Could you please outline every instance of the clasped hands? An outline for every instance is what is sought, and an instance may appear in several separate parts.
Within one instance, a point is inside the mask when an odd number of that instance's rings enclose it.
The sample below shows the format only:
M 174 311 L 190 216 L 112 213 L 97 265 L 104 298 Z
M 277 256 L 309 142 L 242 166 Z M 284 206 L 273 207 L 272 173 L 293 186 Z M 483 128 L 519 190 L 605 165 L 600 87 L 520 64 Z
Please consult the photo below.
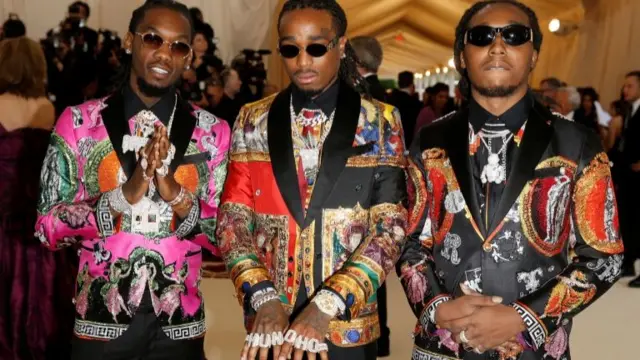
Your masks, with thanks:
M 517 340 L 517 335 L 526 329 L 520 316 L 513 307 L 502 304 L 502 298 L 482 295 L 473 291 L 463 284 L 461 286 L 464 295 L 453 300 L 445 302 L 438 306 L 435 313 L 436 324 L 439 328 L 448 330 L 452 333 L 452 337 L 455 342 L 463 345 L 466 350 L 481 353 L 492 349 L 504 353 L 522 352 L 522 347 Z
M 167 202 L 171 201 L 179 195 L 181 187 L 175 180 L 168 167 L 163 169 L 167 160 L 171 158 L 170 153 L 172 148 L 168 136 L 166 127 L 157 124 L 153 135 L 145 146 L 139 153 L 139 160 L 134 174 L 128 182 L 123 185 L 123 193 L 125 197 L 130 204 L 135 204 L 141 200 L 147 192 L 151 181 L 154 181 L 158 191 L 163 200 Z
M 273 360 L 284 360 L 288 359 L 301 360 L 306 352 L 308 360 L 315 360 L 318 355 L 321 360 L 328 360 L 328 349 L 324 341 L 325 336 L 328 331 L 329 324 L 332 318 L 327 314 L 323 313 L 314 303 L 310 303 L 295 320 L 290 327 L 287 315 L 279 300 L 272 300 L 261 306 L 258 311 L 251 332 L 248 336 L 241 354 L 241 360 L 252 360 L 256 359 L 267 360 L 270 350 L 273 349 Z

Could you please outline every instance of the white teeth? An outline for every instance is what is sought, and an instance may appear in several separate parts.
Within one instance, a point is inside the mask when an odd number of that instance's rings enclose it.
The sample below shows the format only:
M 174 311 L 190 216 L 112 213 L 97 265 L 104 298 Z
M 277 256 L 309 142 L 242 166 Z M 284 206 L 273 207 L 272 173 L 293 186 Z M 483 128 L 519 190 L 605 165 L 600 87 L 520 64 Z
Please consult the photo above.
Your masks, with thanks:
M 153 71 L 160 74 L 164 75 L 168 74 L 168 71 L 165 70 L 161 68 L 157 67 L 153 67 L 152 70 Z

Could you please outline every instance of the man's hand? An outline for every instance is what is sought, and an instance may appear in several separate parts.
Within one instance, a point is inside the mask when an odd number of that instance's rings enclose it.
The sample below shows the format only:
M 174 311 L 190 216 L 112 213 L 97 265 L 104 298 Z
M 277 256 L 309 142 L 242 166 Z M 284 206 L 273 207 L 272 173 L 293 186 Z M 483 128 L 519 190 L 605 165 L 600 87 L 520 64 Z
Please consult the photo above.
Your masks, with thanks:
M 502 303 L 502 298 L 486 296 L 473 292 L 462 283 L 461 287 L 465 295 L 453 300 L 445 302 L 438 306 L 435 313 L 435 319 L 436 323 L 439 327 L 449 329 L 453 334 L 458 333 L 467 327 L 456 327 L 465 325 L 471 315 L 477 310 L 483 307 L 492 307 Z
M 261 306 L 258 310 L 251 334 L 272 336 L 275 333 L 283 334 L 288 325 L 288 318 L 279 300 L 272 300 Z M 259 360 L 267 360 L 270 349 L 266 348 L 254 347 L 250 344 L 246 342 L 241 354 L 241 360 L 255 360 L 259 350 Z M 274 353 L 274 360 L 280 352 L 280 345 L 276 344 L 272 346 Z
M 161 176 L 155 173 L 158 191 L 160 195 L 165 202 L 169 202 L 175 199 L 180 194 L 181 186 L 176 182 L 174 177 L 170 170 L 169 170 L 166 176 Z M 163 162 L 167 157 L 169 153 L 170 143 L 168 137 L 167 130 L 163 125 L 155 128 L 154 139 L 157 138 L 158 148 L 157 156 L 159 157 L 153 170 L 154 171 L 163 167 L 164 166 Z
M 465 346 L 473 348 L 480 352 L 506 345 L 513 338 L 526 329 L 520 316 L 512 306 L 501 305 L 489 306 L 479 308 L 470 316 L 445 323 L 445 327 L 456 329 L 455 333 L 456 341 L 461 342 L 466 339 Z M 459 333 L 464 330 L 464 337 Z
M 296 347 L 296 343 L 307 343 L 314 340 L 323 345 L 332 317 L 320 311 L 316 304 L 311 302 L 295 320 L 289 330 L 294 332 L 300 340 L 296 341 L 289 339 L 285 335 L 285 342 L 279 355 L 279 360 L 286 360 L 293 353 L 293 360 L 302 360 L 305 352 L 302 348 Z M 316 360 L 316 353 L 307 351 L 307 360 Z M 328 360 L 328 355 L 327 351 L 321 351 L 319 354 L 321 360 Z M 278 356 L 276 351 L 274 359 Z
M 145 195 L 149 186 L 149 182 L 144 179 L 145 173 L 148 178 L 153 178 L 157 164 L 159 161 L 158 157 L 159 155 L 159 135 L 154 134 L 154 135 L 148 142 L 143 149 L 140 150 L 138 164 L 131 178 L 123 185 L 122 190 L 125 197 L 129 203 L 133 205 L 139 202 Z M 143 161 L 146 161 L 147 169 L 145 170 L 143 166 Z

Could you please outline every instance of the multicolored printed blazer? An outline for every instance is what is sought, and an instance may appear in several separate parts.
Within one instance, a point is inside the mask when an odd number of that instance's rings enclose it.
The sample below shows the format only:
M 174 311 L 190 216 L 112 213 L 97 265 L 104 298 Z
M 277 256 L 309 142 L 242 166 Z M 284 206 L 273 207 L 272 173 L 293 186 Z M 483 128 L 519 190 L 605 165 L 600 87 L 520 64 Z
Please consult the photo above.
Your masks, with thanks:
M 370 343 L 379 337 L 376 291 L 396 262 L 405 238 L 406 218 L 405 200 L 406 196 L 405 163 L 401 123 L 397 109 L 379 102 L 366 100 L 344 83 L 340 87 L 333 126 L 324 144 L 319 173 L 306 214 L 303 206 L 292 141 L 290 107 L 291 88 L 271 97 L 243 107 L 234 127 L 228 177 L 222 198 L 218 231 L 220 249 L 245 310 L 246 325 L 250 329 L 254 313 L 248 301 L 257 288 L 267 283 L 277 289 L 286 311 L 291 314 L 300 310 L 319 289 L 326 288 L 340 295 L 348 306 L 346 317 L 331 322 L 328 339 L 339 347 L 352 347 Z M 305 287 L 301 289 L 303 278 Z
M 66 109 L 57 122 L 42 170 L 37 233 L 43 243 L 53 251 L 73 244 L 80 248 L 79 274 L 77 278 L 75 335 L 90 339 L 113 340 L 124 332 L 140 305 L 145 291 L 149 292 L 153 309 L 163 325 L 164 332 L 171 339 L 185 339 L 203 336 L 205 331 L 204 308 L 198 287 L 200 282 L 202 248 L 214 250 L 214 234 L 219 198 L 225 178 L 230 135 L 229 125 L 203 110 L 195 108 L 182 100 L 178 101 L 170 141 L 176 146 L 176 155 L 171 165 L 177 182 L 196 195 L 198 200 L 189 215 L 182 221 L 178 221 L 170 207 L 160 199 L 154 198 L 161 210 L 159 232 L 153 234 L 133 233 L 131 229 L 132 218 L 126 214 L 112 220 L 107 199 L 103 194 L 123 184 L 137 165 L 134 152 L 122 153 L 123 135 L 133 132 L 135 118 L 124 119 L 124 100 L 120 93 L 108 98 L 86 102 L 79 106 Z
M 551 113 L 540 104 L 536 102 L 526 124 L 523 137 L 495 217 L 496 221 L 486 230 L 483 226 L 472 182 L 468 118 L 468 108 L 446 117 L 423 129 L 411 150 L 408 188 L 411 200 L 409 240 L 397 265 L 411 307 L 419 320 L 415 330 L 415 345 L 413 359 L 498 359 L 501 355 L 492 351 L 483 355 L 467 352 L 447 338 L 447 334 L 434 326 L 434 313 L 439 304 L 462 295 L 459 284 L 463 283 L 487 295 L 500 296 L 520 313 L 527 328 L 524 337 L 532 346 L 514 358 L 525 360 L 548 358 L 570 360 L 568 344 L 573 317 L 587 307 L 608 290 L 620 275 L 623 250 L 609 162 L 596 134 L 577 124 Z

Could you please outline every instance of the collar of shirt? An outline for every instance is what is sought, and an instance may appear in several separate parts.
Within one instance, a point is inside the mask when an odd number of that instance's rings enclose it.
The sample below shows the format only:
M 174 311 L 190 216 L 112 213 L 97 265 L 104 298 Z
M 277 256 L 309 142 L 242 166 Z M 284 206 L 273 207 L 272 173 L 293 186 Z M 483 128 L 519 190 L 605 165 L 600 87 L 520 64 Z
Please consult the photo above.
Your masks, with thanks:
M 143 110 L 148 110 L 154 113 L 163 124 L 167 125 L 173 112 L 176 99 L 176 94 L 175 90 L 171 90 L 162 96 L 159 101 L 149 108 L 144 103 L 133 90 L 130 86 L 126 86 L 123 92 L 124 98 L 124 106 L 125 118 L 128 120 Z
M 292 84 L 292 100 L 295 113 L 299 114 L 302 109 L 315 110 L 321 110 L 328 118 L 336 108 L 339 89 L 339 80 L 338 80 L 323 92 L 314 98 L 311 98 L 296 86 Z
M 640 107 L 640 99 L 639 97 L 632 105 L 632 111 L 631 116 L 634 116 Z
M 534 104 L 534 100 L 533 96 L 529 91 L 527 94 L 513 106 L 500 116 L 495 116 L 482 107 L 473 98 L 469 104 L 469 120 L 474 132 L 478 133 L 484 125 L 485 123 L 490 122 L 496 123 L 497 122 L 504 123 L 509 130 L 515 134 L 520 130 L 522 126 L 528 118 L 530 112 Z

